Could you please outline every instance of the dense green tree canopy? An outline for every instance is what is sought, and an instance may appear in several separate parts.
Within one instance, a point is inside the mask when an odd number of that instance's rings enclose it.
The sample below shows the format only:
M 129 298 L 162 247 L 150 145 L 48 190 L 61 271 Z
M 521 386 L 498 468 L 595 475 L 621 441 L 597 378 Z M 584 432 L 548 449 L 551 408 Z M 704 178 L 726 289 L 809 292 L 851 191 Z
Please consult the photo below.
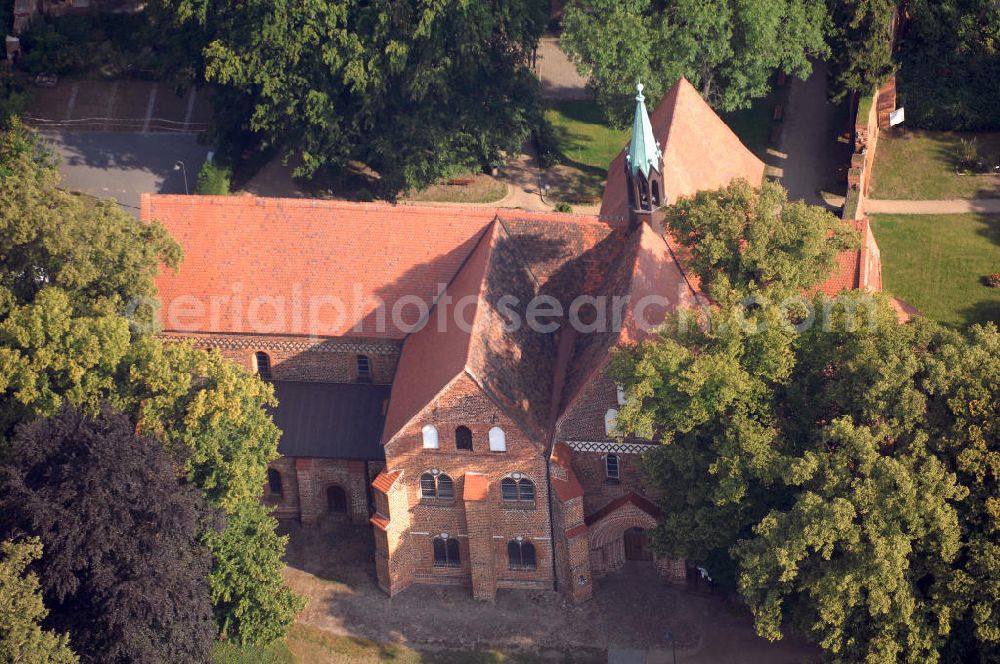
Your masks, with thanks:
M 818 319 L 804 326 L 768 306 L 752 312 L 714 311 L 705 325 L 678 325 L 674 333 L 616 357 L 616 379 L 625 382 L 630 401 L 619 413 L 620 426 L 664 441 L 646 460 L 665 514 L 655 535 L 661 553 L 704 563 L 716 579 L 738 588 L 755 615 L 759 633 L 777 639 L 787 623 L 823 647 L 835 662 L 995 662 L 1000 634 L 1000 569 L 997 543 L 997 474 L 1000 470 L 1000 335 L 993 326 L 958 334 L 922 320 L 901 325 L 887 299 L 858 293 L 831 303 L 821 295 L 812 303 Z
M 330 2 L 318 0 L 256 0 L 235 4 L 219 0 L 158 0 L 153 6 L 158 13 L 171 13 L 189 27 L 202 30 L 206 79 L 221 84 L 218 125 L 255 131 L 267 142 L 302 158 L 301 173 L 310 175 L 323 165 L 341 167 L 357 159 L 379 172 L 385 193 L 392 195 L 404 187 L 424 186 L 456 166 L 499 164 L 501 152 L 518 151 L 529 133 L 536 84 L 525 63 L 545 24 L 547 5 L 531 0 L 498 3 L 455 0 L 431 3 L 393 0 Z
M 38 538 L 29 538 L 18 542 L 8 541 L 0 542 L 0 661 L 27 664 L 75 664 L 78 660 L 70 649 L 67 637 L 41 628 L 39 622 L 49 614 L 44 606 L 37 575 L 27 570 L 28 566 L 41 556 L 42 547 Z
M 869 94 L 882 85 L 895 68 L 893 60 L 893 22 L 896 14 L 897 0 L 827 0 L 832 20 L 832 27 L 830 39 L 832 52 L 830 89 L 833 100 L 839 102 L 854 92 Z
M 907 123 L 910 127 L 941 130 L 992 131 L 1000 130 L 1000 105 L 994 102 L 1000 95 L 1000 5 L 990 0 L 912 0 L 908 4 L 909 21 L 904 32 L 899 54 L 900 68 L 898 80 L 899 104 L 906 107 Z
M 228 637 L 247 644 L 282 633 L 301 605 L 277 573 L 286 542 L 274 534 L 275 521 L 246 507 L 258 501 L 269 461 L 277 457 L 278 432 L 267 409 L 275 405 L 272 387 L 213 352 L 202 351 L 187 344 L 163 343 L 150 335 L 155 307 L 122 307 L 132 299 L 155 304 L 153 278 L 161 260 L 176 264 L 178 248 L 159 226 L 143 226 L 108 203 L 88 208 L 57 188 L 57 172 L 29 133 L 15 126 L 0 151 L 0 196 L 9 196 L 10 206 L 0 211 L 0 234 L 5 240 L 0 289 L 0 451 L 7 445 L 17 425 L 57 413 L 66 403 L 95 415 L 106 402 L 127 415 L 142 432 L 153 436 L 179 463 L 170 471 L 200 489 L 209 503 L 222 509 L 227 519 L 199 525 L 199 541 L 215 554 L 210 579 L 218 626 Z M 227 569 L 249 570 L 245 577 L 221 572 Z M 18 215 L 20 208 L 31 210 L 30 215 Z
M 667 208 L 664 222 L 677 240 L 689 250 L 688 266 L 701 277 L 702 288 L 716 301 L 728 305 L 747 296 L 766 296 L 778 300 L 794 295 L 822 280 L 831 272 L 839 252 L 857 246 L 859 239 L 855 230 L 821 207 L 808 205 L 801 201 L 788 203 L 786 190 L 776 183 L 766 182 L 758 189 L 743 180 L 737 180 L 725 188 L 700 192 Z
M 100 663 L 152 661 L 185 663 L 207 661 L 214 634 L 208 578 L 211 555 L 197 540 L 199 524 L 211 516 L 197 488 L 178 480 L 172 457 L 157 440 L 135 435 L 132 421 L 106 407 L 94 418 L 68 406 L 52 416 L 21 427 L 0 466 L 0 536 L 7 538 L 25 532 L 39 536 L 46 554 L 34 564 L 50 613 L 44 625 L 69 634 L 73 647 L 82 661 Z
M 89 207 L 81 199 L 57 188 L 60 176 L 52 158 L 35 134 L 15 122 L 9 131 L 0 132 L 0 316 L 15 304 L 30 304 L 44 287 L 58 287 L 68 296 L 75 312 L 130 314 L 139 323 L 150 324 L 155 314 L 153 280 L 159 269 L 160 261 L 172 267 L 177 265 L 181 255 L 179 247 L 160 224 L 140 224 L 110 199 Z
M 590 79 L 598 101 L 613 124 L 625 126 L 636 81 L 642 79 L 648 97 L 656 101 L 682 76 L 686 76 L 715 108 L 726 111 L 747 107 L 753 99 L 767 94 L 771 76 L 776 69 L 805 78 L 811 70 L 810 57 L 827 55 L 828 49 L 823 37 L 829 21 L 823 0 L 592 0 L 576 0 L 565 7 L 561 45 Z

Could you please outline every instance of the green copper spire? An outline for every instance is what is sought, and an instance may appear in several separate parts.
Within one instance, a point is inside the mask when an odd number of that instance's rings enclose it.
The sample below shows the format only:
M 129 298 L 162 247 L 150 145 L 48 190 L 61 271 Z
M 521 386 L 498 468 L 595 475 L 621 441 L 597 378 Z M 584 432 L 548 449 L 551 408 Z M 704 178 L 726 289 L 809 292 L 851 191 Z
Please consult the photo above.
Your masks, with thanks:
M 644 101 L 643 86 L 640 81 L 636 86 L 637 93 L 635 114 L 630 143 L 627 156 L 629 169 L 633 177 L 639 170 L 648 178 L 651 170 L 659 170 L 661 152 L 654 135 Z

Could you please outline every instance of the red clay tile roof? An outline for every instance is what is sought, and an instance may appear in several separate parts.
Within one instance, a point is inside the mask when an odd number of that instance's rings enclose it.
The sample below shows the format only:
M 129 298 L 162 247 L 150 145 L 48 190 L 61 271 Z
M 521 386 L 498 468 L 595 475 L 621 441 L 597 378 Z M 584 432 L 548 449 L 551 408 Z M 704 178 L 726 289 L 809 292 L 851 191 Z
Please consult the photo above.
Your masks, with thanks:
M 465 473 L 464 478 L 463 500 L 468 501 L 481 501 L 486 499 L 488 495 L 489 485 L 489 479 L 484 475 L 476 473 Z
M 389 520 L 385 517 L 379 513 L 375 513 L 370 519 L 370 523 L 375 526 L 381 530 L 385 531 L 389 524 Z
M 564 503 L 575 498 L 583 496 L 583 489 L 571 465 L 572 451 L 564 442 L 558 442 L 554 446 L 549 460 L 563 472 L 551 474 L 550 480 L 559 500 Z M 564 480 L 560 475 L 566 476 Z
M 685 78 L 681 78 L 662 98 L 651 116 L 653 131 L 660 144 L 663 155 L 663 170 L 664 194 L 668 203 L 675 202 L 679 197 L 692 195 L 702 190 L 714 189 L 725 186 L 734 179 L 744 178 L 756 186 L 763 180 L 764 164 L 746 148 Z M 625 218 L 629 212 L 627 181 L 624 169 L 625 155 L 624 149 L 610 165 L 600 213 L 602 217 Z
M 588 526 L 584 523 L 576 526 L 569 529 L 565 530 L 565 535 L 567 539 L 571 539 L 588 531 Z
M 402 471 L 387 472 L 383 470 L 381 470 L 372 483 L 373 488 L 383 493 L 387 494 L 395 482 L 401 476 Z
M 600 243 L 610 245 L 608 237 L 620 224 L 599 222 L 596 217 L 479 207 L 398 205 L 242 196 L 213 197 L 142 194 L 141 219 L 160 221 L 184 249 L 184 260 L 176 273 L 165 271 L 157 280 L 163 329 L 168 332 L 253 333 L 403 339 L 408 331 L 392 324 L 392 305 L 416 297 L 429 306 L 467 258 L 486 227 L 501 213 L 521 246 L 521 252 L 546 280 L 582 283 L 595 280 L 605 265 L 598 259 L 576 260 Z M 416 321 L 417 309 L 412 303 L 400 308 L 405 324 Z M 379 327 L 375 311 L 379 300 L 385 304 L 385 330 Z M 328 299 L 337 298 L 346 305 L 341 317 Z M 259 322 L 249 321 L 251 309 L 258 313 Z
M 882 290 L 880 255 L 879 249 L 872 233 L 868 219 L 864 219 L 846 222 L 851 224 L 860 232 L 862 245 L 859 249 L 842 252 L 837 258 L 837 264 L 832 275 L 817 290 L 831 297 L 845 290 L 858 289 L 872 291 Z
M 908 322 L 915 317 L 922 315 L 920 311 L 902 299 L 896 298 L 891 298 L 891 304 L 896 311 L 898 320 L 902 323 Z
M 662 514 L 661 509 L 649 500 L 633 492 L 631 492 L 612 501 L 585 518 L 585 523 L 589 526 L 600 521 L 625 505 L 632 504 L 655 518 L 659 518 Z

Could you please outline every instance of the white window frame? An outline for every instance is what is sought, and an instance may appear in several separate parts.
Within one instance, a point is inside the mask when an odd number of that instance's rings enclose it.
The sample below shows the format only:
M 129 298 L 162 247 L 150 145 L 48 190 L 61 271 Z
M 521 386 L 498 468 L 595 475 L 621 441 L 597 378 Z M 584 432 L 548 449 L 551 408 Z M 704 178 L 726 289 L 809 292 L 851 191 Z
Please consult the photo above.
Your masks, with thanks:
M 617 425 L 618 410 L 613 408 L 606 410 L 604 421 L 606 435 L 611 438 L 617 438 L 621 436 L 620 432 Z

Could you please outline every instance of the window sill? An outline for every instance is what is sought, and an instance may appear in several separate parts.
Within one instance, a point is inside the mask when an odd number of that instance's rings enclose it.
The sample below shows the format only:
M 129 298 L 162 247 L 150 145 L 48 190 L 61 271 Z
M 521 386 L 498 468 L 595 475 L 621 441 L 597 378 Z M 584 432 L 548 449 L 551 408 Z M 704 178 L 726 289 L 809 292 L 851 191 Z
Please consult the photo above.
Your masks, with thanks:
M 459 569 L 462 567 L 461 563 L 439 563 L 435 562 L 432 566 L 432 569 L 438 570 L 453 569 Z
M 424 505 L 438 507 L 447 507 L 454 506 L 455 502 L 454 498 L 424 497 L 422 497 L 419 504 Z
M 525 566 L 515 566 L 511 565 L 513 566 L 509 566 L 509 571 L 516 572 L 533 572 L 537 571 L 537 566 L 533 567 Z
M 619 485 L 622 483 L 621 482 L 620 478 L 606 478 L 604 482 L 604 484 L 609 485 Z

